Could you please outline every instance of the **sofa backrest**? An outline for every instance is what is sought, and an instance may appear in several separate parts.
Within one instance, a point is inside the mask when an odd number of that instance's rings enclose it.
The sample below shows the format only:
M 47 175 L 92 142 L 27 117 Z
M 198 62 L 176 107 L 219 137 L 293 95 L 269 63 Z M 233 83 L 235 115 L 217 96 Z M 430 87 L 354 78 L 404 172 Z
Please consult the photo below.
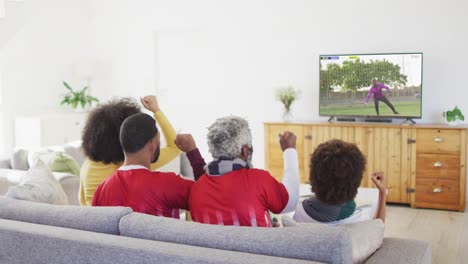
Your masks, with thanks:
M 348 233 L 341 229 L 318 224 L 291 228 L 262 228 L 227 226 L 209 225 L 161 217 L 157 217 L 138 213 L 133 213 L 122 217 L 120 224 L 120 232 L 123 236 L 190 245 L 211 248 L 224 249 L 273 256 L 315 261 L 327 263 L 351 263 L 352 257 L 351 239 Z
M 131 208 L 123 207 L 90 207 L 54 205 L 18 200 L 0 196 L 0 218 L 31 223 L 69 228 L 102 233 L 115 234 L 119 234 L 119 222 L 122 217 L 133 212 Z
M 118 236 L 52 226 L 48 226 L 0 219 L 0 263 L 17 264 L 29 263 L 66 264 L 96 263 L 105 264 L 136 263 L 140 264 L 161 263 L 242 263 L 248 264 L 267 263 L 289 264 L 293 263 L 302 264 L 311 263 L 306 261 L 236 252 L 183 245 Z

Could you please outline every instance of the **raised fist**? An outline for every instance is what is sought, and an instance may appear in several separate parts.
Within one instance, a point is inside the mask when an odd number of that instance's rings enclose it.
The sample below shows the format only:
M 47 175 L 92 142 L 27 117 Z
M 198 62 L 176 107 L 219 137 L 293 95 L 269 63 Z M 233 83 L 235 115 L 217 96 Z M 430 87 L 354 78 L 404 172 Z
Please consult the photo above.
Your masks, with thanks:
M 287 131 L 286 130 L 283 134 L 279 134 L 279 138 L 280 144 L 282 151 L 283 151 L 289 148 L 296 148 L 296 136 L 294 133 Z
M 187 153 L 197 148 L 196 145 L 196 144 L 191 134 L 178 134 L 176 137 L 175 141 L 174 141 L 178 148 L 182 151 L 186 153 Z
M 154 113 L 160 111 L 160 110 L 156 96 L 152 95 L 148 95 L 146 96 L 140 99 L 140 100 L 143 106 L 148 110 Z

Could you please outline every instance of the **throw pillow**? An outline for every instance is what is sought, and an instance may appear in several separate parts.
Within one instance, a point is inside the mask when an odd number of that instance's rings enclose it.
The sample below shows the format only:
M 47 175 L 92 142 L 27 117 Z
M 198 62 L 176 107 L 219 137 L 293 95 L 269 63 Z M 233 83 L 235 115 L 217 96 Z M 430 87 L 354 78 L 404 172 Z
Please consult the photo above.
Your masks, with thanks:
M 43 203 L 63 205 L 68 204 L 68 198 L 60 184 L 55 178 L 52 173 L 42 161 L 38 160 L 33 167 L 31 167 L 23 177 L 19 185 L 9 187 L 8 191 L 5 196 L 16 199 Z
M 29 169 L 28 158 L 28 151 L 24 149 L 16 149 L 13 154 L 11 160 L 11 165 L 12 169 L 19 170 L 27 170 Z
M 76 161 L 70 156 L 62 152 L 57 152 L 45 150 L 43 151 L 34 152 L 32 151 L 30 152 L 28 158 L 29 166 L 33 166 L 38 160 L 42 160 L 48 167 L 51 171 L 58 172 L 70 173 L 79 176 L 80 172 L 80 167 Z
M 58 152 L 62 152 L 70 156 L 81 166 L 86 158 L 86 156 L 83 151 L 81 142 L 82 141 L 79 140 L 71 142 L 61 145 L 47 146 L 47 150 Z
M 376 220 L 367 221 L 344 225 L 335 226 L 335 228 L 343 229 L 350 233 L 352 242 L 353 258 L 353 263 L 364 263 L 375 251 L 381 247 L 383 241 L 384 233 L 384 223 L 379 219 L 374 219 Z M 319 223 L 299 223 L 287 215 L 282 215 L 282 222 L 284 227 L 300 227 L 306 225 L 313 225 Z

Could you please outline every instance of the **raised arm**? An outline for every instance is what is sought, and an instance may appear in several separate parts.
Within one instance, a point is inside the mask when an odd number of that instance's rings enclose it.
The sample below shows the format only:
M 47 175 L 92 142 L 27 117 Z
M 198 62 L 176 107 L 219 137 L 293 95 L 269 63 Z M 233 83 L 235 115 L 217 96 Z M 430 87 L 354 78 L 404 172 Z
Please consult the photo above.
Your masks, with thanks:
M 391 92 L 390 88 L 382 83 L 381 82 L 381 87 L 385 89 L 389 92 Z
M 175 143 L 180 150 L 186 153 L 188 159 L 191 165 L 193 171 L 195 182 L 205 173 L 204 168 L 206 164 L 198 149 L 194 140 L 191 134 L 180 134 L 176 136 Z
M 371 88 L 368 93 L 365 99 L 365 103 L 367 104 L 374 91 L 372 87 Z
M 379 191 L 379 197 L 378 206 L 376 214 L 375 219 L 380 219 L 384 222 L 385 222 L 386 210 L 386 202 L 387 190 L 385 177 L 383 172 L 377 172 L 373 173 L 371 178 L 374 184 L 375 184 Z
M 178 148 L 174 142 L 177 133 L 166 117 L 161 111 L 157 101 L 156 96 L 151 95 L 141 98 L 141 102 L 145 108 L 149 110 L 154 113 L 154 117 L 159 125 L 162 131 L 160 131 L 163 135 L 165 139 L 167 146 L 160 150 L 160 157 L 156 162 L 151 164 L 151 170 L 154 170 L 163 166 L 167 164 L 182 153 Z
M 291 132 L 284 132 L 280 137 L 280 146 L 283 151 L 284 169 L 284 173 L 282 182 L 286 189 L 289 195 L 288 202 L 286 206 L 281 213 L 285 213 L 289 212 L 294 211 L 297 205 L 299 198 L 299 170 L 298 157 L 296 149 L 296 136 Z

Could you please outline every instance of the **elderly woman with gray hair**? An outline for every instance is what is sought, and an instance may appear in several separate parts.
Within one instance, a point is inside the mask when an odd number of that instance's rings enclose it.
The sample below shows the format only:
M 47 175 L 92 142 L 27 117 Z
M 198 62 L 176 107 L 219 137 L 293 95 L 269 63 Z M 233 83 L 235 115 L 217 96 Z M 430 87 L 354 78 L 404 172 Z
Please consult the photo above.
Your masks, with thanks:
M 272 223 L 269 212 L 270 211 L 276 214 L 289 212 L 295 209 L 299 196 L 299 178 L 298 159 L 296 149 L 296 136 L 290 132 L 286 132 L 280 136 L 279 144 L 283 152 L 284 164 L 284 172 L 283 183 L 279 183 L 268 171 L 253 168 L 251 162 L 253 150 L 251 133 L 247 121 L 238 117 L 230 116 L 217 119 L 208 129 L 208 141 L 209 151 L 212 155 L 214 160 L 206 166 L 204 175 L 200 177 L 192 187 L 189 200 L 190 212 L 194 221 L 209 224 L 247 226 L 256 226 L 271 227 Z

